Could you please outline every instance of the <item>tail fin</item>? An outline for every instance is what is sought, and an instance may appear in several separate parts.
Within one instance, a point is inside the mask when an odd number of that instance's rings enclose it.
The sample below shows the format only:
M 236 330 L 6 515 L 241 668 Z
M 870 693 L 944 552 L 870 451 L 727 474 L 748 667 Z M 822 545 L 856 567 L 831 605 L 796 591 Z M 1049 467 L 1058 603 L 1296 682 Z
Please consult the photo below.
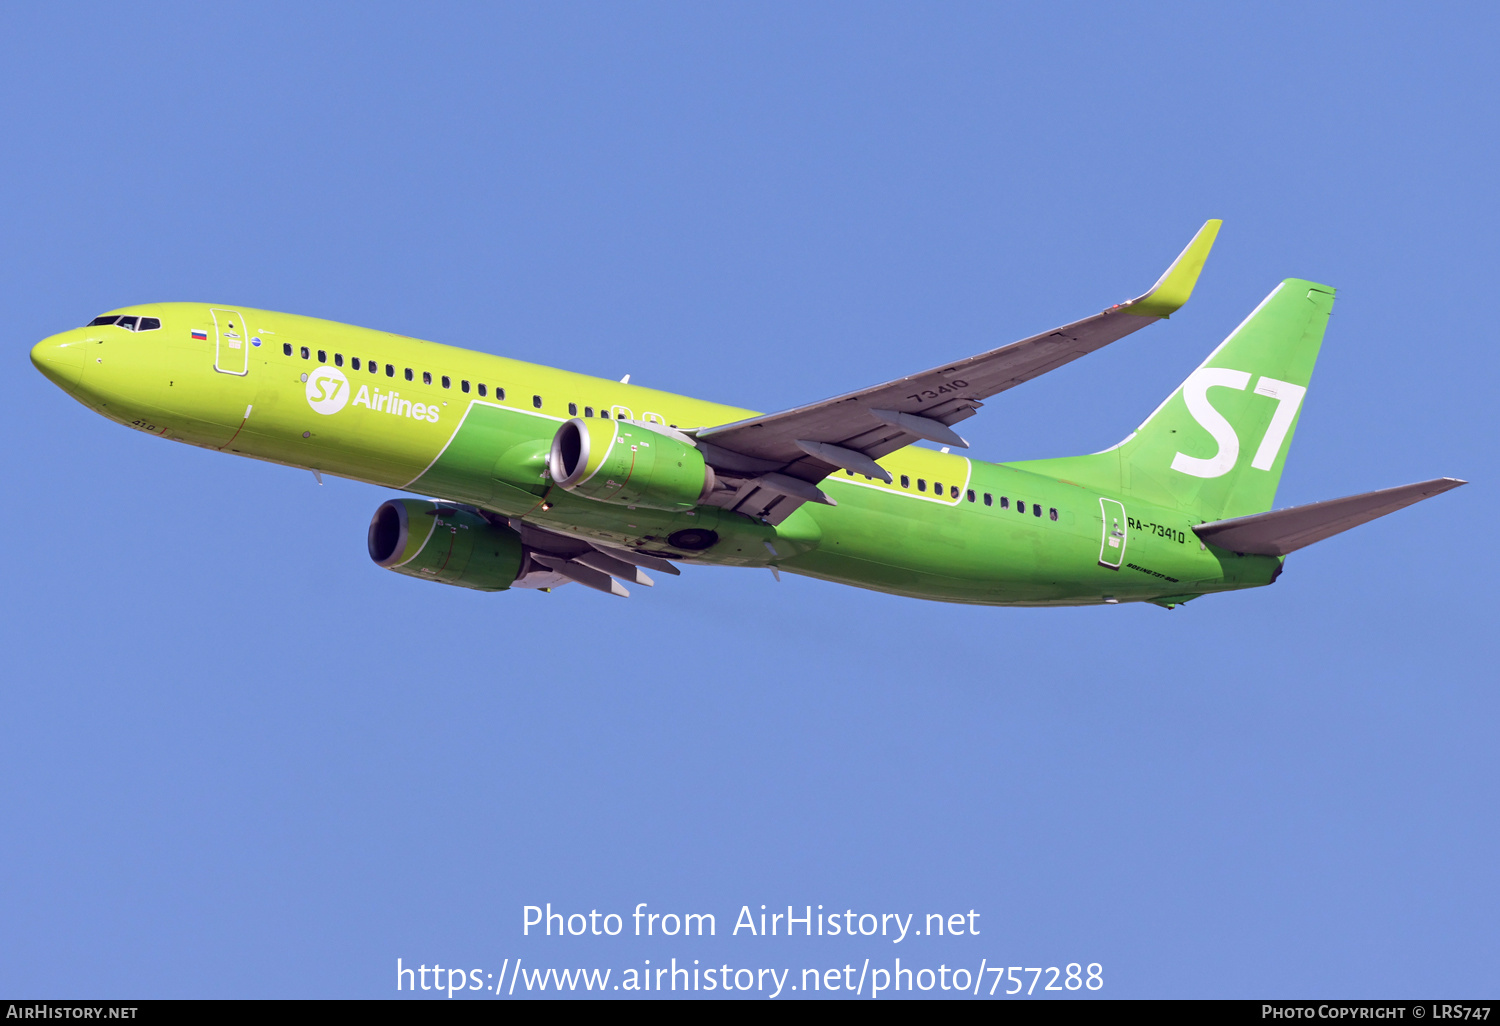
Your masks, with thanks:
M 1217 521 L 1270 510 L 1335 297 L 1333 288 L 1296 278 L 1284 280 L 1132 434 L 1112 449 L 1094 455 L 1043 461 L 1047 472 Z

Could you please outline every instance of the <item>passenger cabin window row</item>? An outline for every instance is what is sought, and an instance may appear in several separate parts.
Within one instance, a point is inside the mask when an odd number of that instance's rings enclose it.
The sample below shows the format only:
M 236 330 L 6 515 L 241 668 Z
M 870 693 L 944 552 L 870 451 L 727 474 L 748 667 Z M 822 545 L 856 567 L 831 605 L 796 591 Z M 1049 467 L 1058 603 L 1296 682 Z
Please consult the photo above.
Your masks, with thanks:
M 490 397 L 491 385 L 459 378 L 458 385 L 459 391 L 466 394 L 473 392 L 482 398 Z M 356 372 L 366 368 L 370 374 L 381 374 L 381 364 L 375 360 L 364 360 L 356 356 L 349 358 L 349 367 Z M 293 343 L 287 342 L 282 345 L 283 355 L 288 356 L 298 355 L 303 360 L 312 360 L 315 352 L 308 346 L 294 347 Z M 438 375 L 438 381 L 442 389 L 451 389 L 454 383 L 450 375 Z M 416 380 L 416 371 L 410 367 L 401 369 L 404 381 L 412 382 Z M 493 398 L 502 401 L 506 399 L 506 389 L 500 386 L 493 386 Z M 345 366 L 345 356 L 335 351 L 332 355 L 332 363 L 339 368 Z M 432 386 L 434 375 L 429 371 L 421 371 L 422 385 Z M 395 365 L 386 363 L 383 371 L 387 378 L 395 378 L 397 371 Z M 568 402 L 567 407 L 570 416 L 579 416 L 579 405 L 575 402 Z M 532 406 L 542 410 L 544 403 L 542 395 L 532 395 Z M 588 419 L 596 416 L 595 407 L 584 405 L 582 415 Z M 316 350 L 316 358 L 319 363 L 328 363 L 328 351 Z M 611 419 L 611 410 L 600 408 L 597 413 L 598 418 Z M 100 318 L 97 323 L 114 323 L 110 318 Z M 159 327 L 159 322 L 149 317 L 153 327 Z M 616 419 L 625 419 L 625 414 L 615 413 Z M 954 485 L 953 496 L 957 498 L 958 490 Z
M 1017 512 L 1023 515 L 1028 512 L 1028 503 L 1022 500 L 1016 500 L 1015 508 Z M 941 497 L 945 492 L 941 482 L 933 481 L 932 486 L 932 494 Z M 1030 511 L 1033 516 L 1040 518 L 1043 514 L 1043 509 L 1039 504 L 1030 503 Z M 916 478 L 916 490 L 926 493 L 928 483 L 925 478 Z M 964 494 L 967 501 L 974 504 L 978 497 L 974 489 L 966 489 Z M 900 475 L 900 488 L 911 489 L 911 479 L 909 475 Z M 987 492 L 981 496 L 984 506 L 994 506 L 994 495 Z M 1059 521 L 1059 512 L 1057 508 L 1048 508 L 1047 513 L 1050 521 Z M 949 486 L 947 494 L 949 498 L 958 498 L 960 493 L 958 486 Z M 998 506 L 1002 509 L 1010 509 L 1010 498 L 1001 495 Z M 854 476 L 854 471 L 846 470 L 848 476 Z M 868 475 L 864 475 L 868 481 L 872 479 Z
M 941 498 L 944 494 L 944 487 L 942 483 L 935 480 L 932 484 L 932 493 Z M 957 499 L 961 493 L 959 487 L 955 485 L 949 485 L 946 496 L 953 499 Z M 928 489 L 928 481 L 924 478 L 917 478 L 916 483 L 917 491 L 925 493 Z M 907 475 L 901 475 L 900 480 L 902 489 L 907 489 L 911 488 L 911 478 Z M 969 491 L 969 501 L 973 501 L 973 492 Z
M 87 326 L 115 325 L 126 330 L 139 332 L 144 331 L 157 330 L 161 328 L 161 322 L 159 318 L 134 315 L 103 315 L 93 319 Z
M 370 374 L 381 374 L 381 363 L 376 360 L 363 361 L 356 356 L 349 359 L 349 367 L 356 372 L 366 368 Z M 480 397 L 489 397 L 490 387 L 484 383 L 473 383 L 463 378 L 458 385 L 464 394 L 475 390 Z M 309 346 L 296 347 L 297 356 L 305 360 L 312 359 L 313 353 Z M 409 382 L 415 382 L 416 371 L 410 367 L 402 369 L 402 377 Z M 383 366 L 386 378 L 396 378 L 397 369 L 395 365 L 387 363 Z M 333 364 L 338 367 L 346 366 L 344 354 L 335 352 L 333 356 Z M 320 349 L 315 352 L 318 363 L 328 363 L 328 351 Z M 424 370 L 421 374 L 422 384 L 430 386 L 433 382 L 433 374 Z M 295 353 L 293 343 L 283 343 L 282 348 L 284 356 L 291 356 Z M 494 398 L 504 400 L 506 396 L 505 389 L 500 386 L 494 386 Z M 443 374 L 440 379 L 442 389 L 452 388 L 452 378 Z

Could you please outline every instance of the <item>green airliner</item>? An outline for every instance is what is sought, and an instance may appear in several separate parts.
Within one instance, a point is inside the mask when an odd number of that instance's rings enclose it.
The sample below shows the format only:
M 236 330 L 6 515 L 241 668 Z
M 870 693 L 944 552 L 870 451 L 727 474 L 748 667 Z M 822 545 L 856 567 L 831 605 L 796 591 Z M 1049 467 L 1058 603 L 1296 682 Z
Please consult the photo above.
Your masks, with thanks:
M 432 497 L 390 499 L 377 508 L 367 534 L 375 564 L 414 577 L 484 591 L 580 584 L 623 597 L 626 583 L 653 584 L 646 571 L 679 574 L 678 562 L 769 568 L 906 596 L 987 605 L 1048 606 L 1147 601 L 1169 608 L 1203 594 L 1271 584 L 1294 550 L 1464 483 L 1446 478 L 1270 512 L 1333 302 L 1334 289 L 1298 278 L 1282 281 L 1198 368 L 1120 444 L 1091 455 L 1007 463 L 987 463 L 951 452 L 968 446 L 952 426 L 979 411 L 983 401 L 1171 315 L 1188 300 L 1221 223 L 1211 219 L 1147 294 L 1066 326 L 900 379 L 778 413 L 765 414 L 380 331 L 240 306 L 168 302 L 123 308 L 38 343 L 30 354 L 37 369 L 78 401 L 108 418 L 163 438 Z

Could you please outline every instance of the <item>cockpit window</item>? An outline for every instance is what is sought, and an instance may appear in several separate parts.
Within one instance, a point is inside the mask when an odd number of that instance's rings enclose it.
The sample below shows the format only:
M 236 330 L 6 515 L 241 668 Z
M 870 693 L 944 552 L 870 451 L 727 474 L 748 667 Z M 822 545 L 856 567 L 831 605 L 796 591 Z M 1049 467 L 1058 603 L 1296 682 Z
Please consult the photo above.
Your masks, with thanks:
M 161 322 L 159 318 L 153 317 L 143 317 L 135 315 L 102 315 L 92 320 L 88 326 L 116 325 L 123 329 L 133 331 L 142 331 L 157 330 L 161 328 Z

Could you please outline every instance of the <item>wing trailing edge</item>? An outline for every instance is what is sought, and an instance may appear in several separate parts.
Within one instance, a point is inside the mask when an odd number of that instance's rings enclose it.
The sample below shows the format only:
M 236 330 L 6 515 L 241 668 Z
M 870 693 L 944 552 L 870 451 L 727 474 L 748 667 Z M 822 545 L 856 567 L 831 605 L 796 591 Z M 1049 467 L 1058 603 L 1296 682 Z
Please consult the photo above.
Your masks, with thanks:
M 820 501 L 783 488 L 762 486 L 753 479 L 768 474 L 799 479 L 813 486 L 838 468 L 852 469 L 853 456 L 873 461 L 923 438 L 956 447 L 968 447 L 950 426 L 975 414 L 986 399 L 1093 352 L 1177 311 L 1190 297 L 1222 222 L 1209 219 L 1148 292 L 1078 321 L 990 351 L 887 382 L 792 409 L 690 432 L 725 486 L 706 501 L 779 525 L 804 501 Z

